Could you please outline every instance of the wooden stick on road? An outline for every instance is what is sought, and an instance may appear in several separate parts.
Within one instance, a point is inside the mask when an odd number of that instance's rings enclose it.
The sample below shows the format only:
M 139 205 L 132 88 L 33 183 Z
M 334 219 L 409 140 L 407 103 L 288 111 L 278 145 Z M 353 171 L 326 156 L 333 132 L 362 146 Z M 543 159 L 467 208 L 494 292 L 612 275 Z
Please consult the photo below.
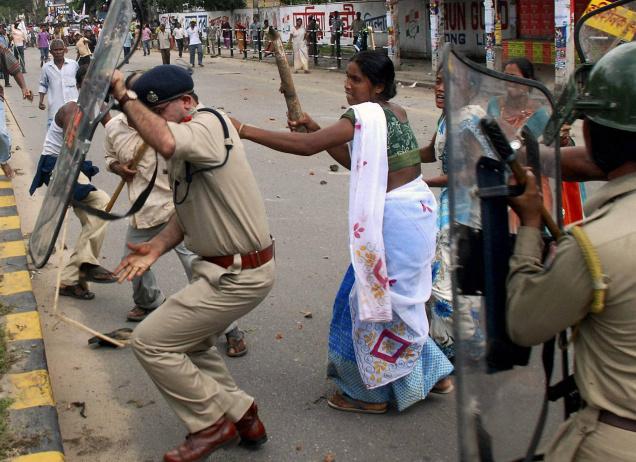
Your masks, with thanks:
M 283 43 L 279 33 L 272 28 L 268 32 L 268 36 L 273 46 L 274 54 L 280 77 L 281 83 L 280 91 L 284 94 L 288 111 L 288 119 L 295 121 L 300 120 L 303 114 L 299 100 L 297 96 L 289 65 L 287 60 Z M 299 126 L 295 131 L 302 132 L 306 132 L 305 126 Z
M 126 183 L 126 181 L 122 178 L 120 182 L 114 192 L 109 202 L 104 209 L 107 213 L 111 211 L 121 192 Z M 142 142 L 140 146 L 138 147 L 130 164 L 129 168 L 134 169 L 142 159 L 148 146 L 145 142 Z

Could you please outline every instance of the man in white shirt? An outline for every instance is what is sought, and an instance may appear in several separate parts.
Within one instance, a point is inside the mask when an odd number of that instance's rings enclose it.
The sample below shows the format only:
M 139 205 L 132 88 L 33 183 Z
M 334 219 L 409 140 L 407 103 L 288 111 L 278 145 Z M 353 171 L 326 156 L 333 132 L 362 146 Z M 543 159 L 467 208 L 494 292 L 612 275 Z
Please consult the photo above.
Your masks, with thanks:
M 200 36 L 200 31 L 197 25 L 195 20 L 192 20 L 189 27 L 186 29 L 185 34 L 187 35 L 190 55 L 190 63 L 193 68 L 195 64 L 195 51 L 198 56 L 198 65 L 203 68 L 203 53 L 202 44 Z
M 146 145 L 137 132 L 130 124 L 125 114 L 121 113 L 109 120 L 105 127 L 105 156 L 108 169 L 126 181 L 129 200 L 133 203 L 150 183 L 156 164 L 158 171 L 154 186 L 143 207 L 130 218 L 125 242 L 140 243 L 148 241 L 162 230 L 174 213 L 174 208 L 168 175 L 168 168 L 163 157 L 157 156 L 154 150 Z M 160 288 L 152 269 L 132 280 L 134 306 L 127 314 L 127 321 L 140 322 L 167 299 Z M 192 276 L 191 264 L 196 256 L 181 243 L 174 249 L 182 264 L 189 281 Z M 144 153 L 138 163 L 133 167 L 133 160 L 139 151 Z M 130 254 L 130 249 L 124 244 L 124 256 Z
M 47 127 L 50 126 L 51 122 L 58 110 L 66 103 L 70 101 L 76 101 L 79 95 L 76 83 L 75 77 L 79 68 L 77 62 L 71 59 L 65 58 L 66 48 L 63 41 L 59 39 L 51 41 L 50 50 L 54 60 L 45 63 L 42 68 L 39 87 L 39 109 L 45 111 L 44 96 L 48 94 L 48 120 Z
M 165 24 L 161 24 L 157 33 L 157 38 L 160 51 L 162 58 L 162 64 L 170 64 L 170 34 L 166 29 Z
M 179 23 L 176 23 L 176 25 L 172 33 L 176 43 L 177 43 L 178 53 L 179 51 L 179 57 L 182 57 L 182 55 L 184 44 L 183 45 L 184 37 L 184 33 L 183 29 Z
M 112 283 L 116 281 L 111 272 L 101 266 L 99 257 L 108 223 L 78 207 L 73 206 L 73 211 L 81 223 L 81 230 L 71 254 L 62 272 L 59 295 L 85 300 L 92 300 L 96 295 L 89 289 L 88 282 L 102 283 Z M 29 192 L 33 194 L 39 187 L 49 184 L 51 176 L 55 174 L 55 166 L 62 149 L 65 131 L 72 122 L 77 106 L 76 101 L 69 101 L 56 112 L 45 138 L 41 154 Z M 73 199 L 94 208 L 103 209 L 109 203 L 110 197 L 103 191 L 92 185 L 90 181 L 99 170 L 91 161 L 82 161 L 81 171 L 73 189 Z M 79 88 L 89 66 L 82 66 L 74 78 Z
M 20 25 L 17 21 L 12 29 L 12 42 L 14 46 L 14 54 L 16 58 L 20 61 L 22 74 L 26 73 L 24 53 L 24 49 L 26 38 L 26 34 L 20 29 Z

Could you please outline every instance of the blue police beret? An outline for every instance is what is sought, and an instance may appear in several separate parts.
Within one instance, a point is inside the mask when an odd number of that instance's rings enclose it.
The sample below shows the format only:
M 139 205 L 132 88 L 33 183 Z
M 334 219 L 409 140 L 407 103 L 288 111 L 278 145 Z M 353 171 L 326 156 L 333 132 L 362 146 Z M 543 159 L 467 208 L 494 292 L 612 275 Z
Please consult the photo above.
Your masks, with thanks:
M 192 78 L 188 71 L 181 67 L 174 65 L 159 65 L 150 70 L 143 73 L 133 84 L 132 89 L 138 96 L 139 100 L 147 106 L 152 107 L 170 101 L 193 91 L 194 85 Z

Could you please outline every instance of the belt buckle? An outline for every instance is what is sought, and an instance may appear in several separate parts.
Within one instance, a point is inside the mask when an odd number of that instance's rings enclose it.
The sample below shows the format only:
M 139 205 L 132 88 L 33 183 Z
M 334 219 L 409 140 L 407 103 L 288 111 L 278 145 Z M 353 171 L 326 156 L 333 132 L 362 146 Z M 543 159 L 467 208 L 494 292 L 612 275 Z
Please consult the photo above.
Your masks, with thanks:
M 262 265 L 261 262 L 260 251 L 258 250 L 250 252 L 250 255 L 252 259 L 255 258 L 255 265 L 252 266 L 255 268 L 259 267 Z

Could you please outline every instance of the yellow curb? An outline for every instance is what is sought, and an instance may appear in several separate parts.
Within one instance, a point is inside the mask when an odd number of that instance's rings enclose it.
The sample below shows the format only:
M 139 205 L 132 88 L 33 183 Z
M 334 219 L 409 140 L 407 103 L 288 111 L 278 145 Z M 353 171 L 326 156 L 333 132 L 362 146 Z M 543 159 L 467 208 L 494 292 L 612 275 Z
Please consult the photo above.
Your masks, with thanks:
M 61 452 L 51 451 L 46 451 L 48 452 L 43 452 L 31 454 L 14 458 L 8 462 L 64 462 L 64 456 Z
M 16 410 L 40 406 L 54 406 L 53 396 L 48 373 L 46 370 L 36 370 L 34 371 L 17 374 L 8 374 L 6 375 L 12 387 L 9 390 L 9 395 L 13 400 L 9 409 Z
M 0 259 L 21 256 L 26 256 L 26 249 L 23 241 L 10 241 L 8 242 L 0 243 Z
M 21 313 L 9 314 L 5 316 L 6 322 L 6 330 L 10 341 L 30 340 L 35 339 L 42 339 L 42 334 L 39 313 L 35 311 Z
M 0 207 L 7 207 L 14 206 L 16 205 L 15 198 L 12 194 L 8 196 L 0 196 Z
M 16 293 L 32 291 L 31 279 L 28 271 L 18 271 L 16 272 L 9 272 L 1 275 L 0 284 L 0 296 L 4 296 L 16 294 Z
M 10 181 L 4 180 L 0 180 L 0 189 L 11 189 L 12 187 L 12 182 Z
M 20 229 L 20 220 L 18 215 L 0 217 L 0 231 L 11 230 L 16 229 Z

